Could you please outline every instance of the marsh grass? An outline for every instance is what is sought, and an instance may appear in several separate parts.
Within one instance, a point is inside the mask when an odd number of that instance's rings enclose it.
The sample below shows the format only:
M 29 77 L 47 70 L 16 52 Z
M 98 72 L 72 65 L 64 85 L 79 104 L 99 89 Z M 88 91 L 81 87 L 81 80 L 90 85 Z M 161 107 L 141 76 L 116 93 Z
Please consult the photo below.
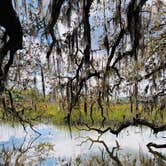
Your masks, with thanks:
M 74 108 L 73 108 L 71 116 L 71 124 L 74 125 L 74 124 L 81 125 L 83 124 L 96 125 L 100 126 L 104 119 L 104 124 L 107 125 L 115 125 L 119 124 L 124 121 L 133 119 L 135 116 L 135 111 L 131 112 L 130 107 L 130 103 L 127 101 L 125 101 L 118 103 L 114 101 L 110 101 L 109 105 L 103 102 L 102 105 L 102 111 L 101 108 L 97 103 L 95 103 L 92 110 L 90 106 L 91 105 L 90 100 L 87 99 L 87 113 L 85 113 L 84 108 L 84 102 L 79 101 L 79 107 L 78 105 Z M 65 118 L 67 115 L 68 111 L 66 107 L 62 107 L 61 103 L 58 102 L 56 103 L 44 101 L 43 98 L 36 96 L 36 94 L 31 92 L 26 92 L 25 90 L 24 95 L 26 97 L 18 97 L 20 94 L 17 91 L 17 97 L 14 97 L 13 96 L 14 101 L 14 105 L 17 111 L 24 119 L 32 120 L 40 122 L 42 121 L 50 122 L 56 125 L 65 125 L 66 123 Z M 155 122 L 157 124 L 166 124 L 166 110 L 160 110 L 156 107 L 153 111 L 145 110 L 141 104 L 139 106 L 139 116 L 142 118 L 146 119 L 151 122 Z M 11 119 L 11 115 L 6 112 L 8 112 L 6 109 L 5 113 L 5 117 L 4 114 L 3 108 L 1 105 L 0 110 L 0 118 L 6 118 Z M 8 106 L 11 103 L 7 103 Z M 14 117 L 13 120 L 15 120 Z M 103 110 L 103 115 L 102 113 Z
M 131 120 L 135 117 L 135 113 L 130 111 L 130 105 L 128 104 L 115 104 L 117 105 L 113 105 L 108 108 L 104 109 L 104 115 L 105 119 L 104 124 L 106 125 L 110 125 L 114 124 L 115 125 L 127 120 Z M 92 115 L 92 118 L 90 115 L 90 111 L 86 112 L 88 113 L 86 115 L 83 108 L 78 109 L 74 109 L 72 112 L 71 119 L 73 124 L 77 124 L 80 125 L 86 123 L 92 125 L 101 125 L 103 119 L 100 108 L 94 107 Z M 155 122 L 157 124 L 166 124 L 166 111 L 161 112 L 157 109 L 152 112 L 147 112 L 143 110 L 141 106 L 140 106 L 139 110 L 139 114 L 140 118 L 142 118 L 146 119 L 151 122 Z M 51 118 L 55 124 L 64 124 L 64 118 L 67 114 L 67 111 L 59 110 L 57 112 L 56 105 L 54 108 L 52 105 L 52 109 L 48 109 L 47 116 L 50 117 L 51 115 Z

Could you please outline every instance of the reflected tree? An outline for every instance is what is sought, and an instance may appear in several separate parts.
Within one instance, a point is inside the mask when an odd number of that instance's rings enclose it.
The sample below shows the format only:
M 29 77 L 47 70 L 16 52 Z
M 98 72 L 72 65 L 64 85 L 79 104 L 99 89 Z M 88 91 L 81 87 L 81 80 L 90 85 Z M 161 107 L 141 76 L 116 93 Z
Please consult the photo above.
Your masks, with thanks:
M 42 160 L 46 159 L 49 152 L 52 151 L 52 145 L 48 143 L 36 143 L 39 138 L 39 136 L 29 140 L 28 136 L 26 134 L 23 140 L 22 139 L 18 145 L 17 141 L 15 144 L 14 140 L 11 147 L 7 147 L 9 146 L 5 144 L 1 145 L 0 150 L 0 164 L 3 165 L 16 165 L 14 166 L 21 165 L 25 165 L 25 163 L 29 165 L 30 164 L 35 164 Z M 14 158 L 14 163 L 13 161 Z

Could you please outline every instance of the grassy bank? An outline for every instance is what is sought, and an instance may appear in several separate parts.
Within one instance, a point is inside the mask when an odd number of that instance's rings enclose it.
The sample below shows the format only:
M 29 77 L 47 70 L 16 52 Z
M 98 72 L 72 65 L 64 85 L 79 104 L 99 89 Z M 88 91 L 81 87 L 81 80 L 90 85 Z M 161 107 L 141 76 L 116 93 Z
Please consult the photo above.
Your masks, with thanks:
M 78 110 L 79 109 L 74 109 L 72 112 L 71 118 L 72 122 L 77 124 L 80 125 L 83 123 L 86 123 L 96 125 L 101 125 L 104 119 L 104 124 L 107 125 L 114 124 L 118 124 L 126 120 L 130 120 L 134 118 L 135 117 L 135 113 L 130 111 L 130 105 L 128 104 L 115 104 L 117 105 L 112 105 L 108 108 L 103 110 L 103 116 L 100 108 L 95 107 L 93 110 L 92 114 L 90 111 L 90 110 L 86 113 L 85 113 L 83 108 Z M 140 106 L 139 110 L 139 114 L 140 118 L 144 118 L 151 122 L 155 121 L 155 123 L 160 124 L 166 124 L 166 111 L 162 112 L 159 112 L 158 109 L 156 109 L 151 112 L 148 112 L 144 111 Z M 66 117 L 67 113 L 67 111 L 57 110 L 57 106 L 52 104 L 48 105 L 48 110 L 46 111 L 44 116 L 50 118 L 53 123 L 58 124 L 64 124 L 64 117 Z
M 13 112 L 11 109 L 11 103 L 8 93 L 5 97 L 6 102 L 5 105 L 0 105 L 0 119 L 9 119 L 11 122 L 11 117 L 14 121 L 18 119 L 14 117 L 18 113 L 23 119 L 37 121 L 39 122 L 44 121 L 53 123 L 56 125 L 65 125 L 66 123 L 65 117 L 67 116 L 68 112 L 67 104 L 65 104 L 65 101 L 49 102 L 42 97 L 42 95 L 33 90 L 29 90 L 21 91 L 12 91 L 13 102 L 13 106 L 16 113 L 13 114 Z M 85 105 L 84 101 L 80 101 L 72 111 L 71 120 L 72 124 L 80 125 L 86 123 L 90 125 L 96 125 L 100 126 L 103 121 L 105 125 L 115 125 L 127 120 L 132 120 L 135 116 L 135 110 L 131 111 L 131 107 L 130 103 L 126 100 L 120 102 L 110 101 L 109 105 L 103 102 L 101 105 L 96 102 L 92 104 L 91 100 L 87 98 L 86 108 L 85 112 Z M 142 104 L 139 104 L 138 110 L 138 114 L 140 118 L 146 119 L 150 122 L 154 122 L 157 124 L 166 124 L 166 107 L 161 111 L 158 107 L 154 107 L 151 110 L 152 105 L 148 105 L 146 109 L 144 108 Z M 4 107 L 6 107 L 6 111 L 4 111 Z M 134 104 L 132 108 L 135 108 Z
M 103 107 L 103 115 L 100 108 L 96 106 L 93 107 L 93 111 L 91 112 L 89 107 L 87 113 L 84 112 L 83 106 L 82 105 L 79 109 L 77 108 L 73 109 L 71 116 L 72 125 L 73 124 L 82 125 L 80 124 L 86 123 L 90 125 L 100 125 L 104 121 L 104 125 L 118 124 L 126 120 L 130 120 L 134 118 L 135 117 L 135 113 L 130 111 L 130 104 L 114 104 L 109 106 L 109 108 L 107 107 Z M 66 123 L 65 117 L 67 116 L 68 111 L 61 108 L 57 105 L 53 103 L 49 103 L 39 102 L 33 107 L 30 107 L 29 103 L 25 103 L 22 105 L 17 103 L 16 108 L 17 112 L 19 112 L 19 115 L 23 117 L 24 119 L 33 120 L 39 121 L 39 122 L 44 120 L 47 121 L 54 123 L 56 125 L 65 125 Z M 157 124 L 166 124 L 166 111 L 160 112 L 157 108 L 152 111 L 153 112 L 143 110 L 141 106 L 139 108 L 139 116 L 142 118 L 146 119 L 151 122 L 153 122 L 153 121 Z M 2 107 L 1 108 L 0 115 L 1 119 L 4 118 L 9 118 L 10 120 L 11 112 L 7 115 L 3 115 L 4 113 Z

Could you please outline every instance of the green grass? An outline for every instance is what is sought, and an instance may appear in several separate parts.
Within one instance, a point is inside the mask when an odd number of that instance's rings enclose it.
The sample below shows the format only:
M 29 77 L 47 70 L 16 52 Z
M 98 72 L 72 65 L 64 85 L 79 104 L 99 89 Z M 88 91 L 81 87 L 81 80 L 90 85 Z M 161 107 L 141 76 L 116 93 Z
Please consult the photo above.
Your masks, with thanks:
M 56 125 L 66 125 L 65 118 L 67 115 L 68 111 L 66 110 L 68 109 L 64 110 L 57 104 L 51 103 L 46 103 L 42 101 L 38 101 L 35 106 L 33 105 L 29 102 L 24 102 L 24 104 L 16 103 L 15 104 L 16 110 L 20 113 L 23 107 L 22 106 L 23 104 L 25 109 L 23 117 L 26 119 L 34 119 L 38 117 L 37 121 L 45 120 L 50 122 Z M 130 111 L 130 104 L 122 103 L 124 104 L 113 104 L 108 107 L 103 105 L 104 114 L 105 120 L 105 125 L 112 125 L 123 122 L 125 120 L 132 120 L 135 115 L 135 113 Z M 92 118 L 90 116 L 90 109 L 88 106 L 88 111 L 86 115 L 83 108 L 83 104 L 80 104 L 80 107 L 74 108 L 71 115 L 71 120 L 72 124 L 76 124 L 80 125 L 84 123 L 90 124 L 91 126 L 93 118 L 93 125 L 100 125 L 103 120 L 103 118 L 101 114 L 101 110 L 98 105 L 94 105 L 93 109 Z M 139 113 L 141 117 L 153 122 L 154 121 L 158 124 L 166 124 L 166 111 L 163 111 L 161 114 L 159 110 L 158 111 L 157 109 L 152 111 L 154 112 L 145 111 L 140 105 L 139 109 Z M 3 112 L 1 107 L 0 110 L 0 117 L 2 117 L 2 112 Z
M 106 125 L 115 124 L 120 123 L 125 120 L 132 120 L 135 115 L 135 113 L 132 113 L 130 110 L 130 105 L 128 104 L 117 104 L 115 105 L 110 107 L 106 109 L 104 107 L 104 117 L 106 117 L 105 124 Z M 82 107 L 79 109 L 73 109 L 71 116 L 71 120 L 73 124 L 75 123 L 79 125 L 80 125 L 83 123 L 92 124 L 92 120 L 93 118 L 94 122 L 94 125 L 101 125 L 102 120 L 103 122 L 103 118 L 101 115 L 101 111 L 96 105 L 93 110 L 92 119 L 90 118 L 90 113 L 89 108 L 87 114 L 85 114 L 83 109 Z M 67 116 L 67 111 L 61 110 L 63 109 L 58 108 L 58 106 L 54 104 L 48 104 L 47 109 L 47 110 L 43 115 L 43 117 L 48 118 L 55 124 L 58 125 L 65 124 L 64 118 Z M 163 114 L 160 114 L 158 110 L 154 110 L 152 113 L 148 112 L 144 112 L 140 106 L 139 111 L 141 117 L 149 120 L 150 121 L 154 121 L 158 124 L 165 124 L 166 122 L 166 112 L 163 112 Z

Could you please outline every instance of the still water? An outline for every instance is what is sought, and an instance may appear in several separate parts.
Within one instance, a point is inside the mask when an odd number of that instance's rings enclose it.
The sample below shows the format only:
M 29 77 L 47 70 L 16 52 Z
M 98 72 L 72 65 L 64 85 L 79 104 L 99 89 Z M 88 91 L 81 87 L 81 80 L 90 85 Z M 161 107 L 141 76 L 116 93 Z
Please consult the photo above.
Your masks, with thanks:
M 23 166 L 21 165 L 30 166 L 40 166 L 83 165 L 111 165 L 139 165 L 143 164 L 147 165 L 165 166 L 166 164 L 166 149 L 158 149 L 152 148 L 150 152 L 146 145 L 150 142 L 158 144 L 166 144 L 166 131 L 155 135 L 153 133 L 149 128 L 129 127 L 120 133 L 118 137 L 109 133 L 105 133 L 105 134 L 99 137 L 99 134 L 97 132 L 81 131 L 73 130 L 71 135 L 67 128 L 58 127 L 54 125 L 44 124 L 39 124 L 35 126 L 35 129 L 39 131 L 42 135 L 40 136 L 32 131 L 29 127 L 26 127 L 26 133 L 21 125 L 12 126 L 8 124 L 0 123 L 0 165 L 13 166 Z M 146 163 L 146 158 L 148 161 L 148 165 Z M 92 145 L 92 139 L 94 142 Z M 104 145 L 102 141 L 105 143 Z M 106 145 L 107 147 L 103 146 Z

